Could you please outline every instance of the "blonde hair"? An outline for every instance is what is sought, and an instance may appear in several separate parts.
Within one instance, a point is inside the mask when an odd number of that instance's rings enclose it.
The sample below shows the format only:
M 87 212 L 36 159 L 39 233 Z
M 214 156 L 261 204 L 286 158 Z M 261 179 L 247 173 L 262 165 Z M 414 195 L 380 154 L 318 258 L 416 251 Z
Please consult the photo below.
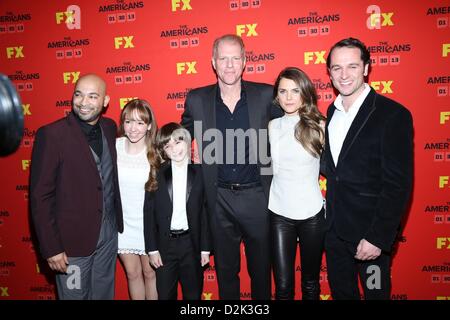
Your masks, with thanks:
M 242 38 L 234 34 L 226 34 L 214 40 L 213 47 L 212 55 L 214 59 L 217 58 L 218 46 L 223 42 L 229 42 L 238 44 L 241 48 L 241 56 L 244 60 L 245 56 L 245 46 L 243 41 Z

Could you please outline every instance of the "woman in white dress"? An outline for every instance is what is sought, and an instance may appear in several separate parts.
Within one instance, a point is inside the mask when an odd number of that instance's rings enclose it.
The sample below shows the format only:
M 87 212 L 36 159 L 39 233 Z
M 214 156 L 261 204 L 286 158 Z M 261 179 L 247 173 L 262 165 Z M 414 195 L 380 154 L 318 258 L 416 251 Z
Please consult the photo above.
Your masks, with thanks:
M 318 300 L 320 296 L 320 286 L 319 282 L 325 227 L 323 200 L 319 185 L 320 156 L 322 151 L 324 140 L 324 126 L 325 118 L 317 108 L 317 97 L 315 89 L 311 81 L 305 73 L 298 68 L 290 67 L 281 71 L 275 83 L 274 90 L 275 102 L 284 110 L 284 116 L 273 120 L 269 124 L 269 134 L 273 167 L 273 179 L 271 185 L 269 199 L 269 208 L 271 216 L 272 242 L 272 251 L 275 285 L 275 299 L 293 299 L 295 286 L 295 261 L 298 238 L 300 247 L 302 300 Z
M 156 187 L 156 172 L 159 164 L 159 160 L 155 146 L 155 141 L 157 126 L 153 112 L 149 104 L 145 100 L 135 99 L 126 104 L 120 116 L 119 137 L 116 142 L 119 184 L 123 211 L 124 227 L 123 233 L 118 236 L 118 253 L 126 272 L 130 297 L 134 300 L 156 300 L 157 296 L 155 272 L 149 264 L 149 258 L 145 250 L 143 227 L 143 209 L 145 190 L 153 191 Z

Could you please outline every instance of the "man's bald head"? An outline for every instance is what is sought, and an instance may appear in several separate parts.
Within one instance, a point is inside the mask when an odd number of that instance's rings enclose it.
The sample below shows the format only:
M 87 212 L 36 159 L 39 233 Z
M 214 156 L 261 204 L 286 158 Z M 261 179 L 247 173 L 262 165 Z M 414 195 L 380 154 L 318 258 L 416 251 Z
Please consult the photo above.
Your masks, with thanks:
M 80 120 L 92 125 L 97 122 L 103 110 L 108 104 L 110 99 L 108 95 L 106 95 L 106 83 L 102 78 L 94 74 L 86 74 L 79 78 L 76 83 L 73 98 L 73 112 L 78 116 Z
M 75 87 L 76 87 L 81 83 L 88 83 L 93 86 L 97 86 L 97 87 L 99 91 L 102 95 L 106 95 L 106 88 L 107 90 L 106 82 L 99 76 L 95 74 L 88 74 L 81 76 L 77 81 Z

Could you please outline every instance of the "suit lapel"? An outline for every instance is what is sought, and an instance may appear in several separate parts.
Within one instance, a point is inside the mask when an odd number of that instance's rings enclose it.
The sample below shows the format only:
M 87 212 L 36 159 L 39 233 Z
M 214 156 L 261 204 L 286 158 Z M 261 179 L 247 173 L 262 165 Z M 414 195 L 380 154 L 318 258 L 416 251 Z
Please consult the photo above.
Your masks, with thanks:
M 242 80 L 242 85 L 245 90 L 246 94 L 247 106 L 249 117 L 249 130 L 255 130 L 256 134 L 250 134 L 249 137 L 250 144 L 249 145 L 249 153 L 250 159 L 259 159 L 258 154 L 258 137 L 261 127 L 262 123 L 263 111 L 263 105 L 259 98 L 260 98 L 259 92 L 254 90 L 254 87 L 248 83 Z
M 246 94 L 247 103 L 249 116 L 249 127 L 256 130 L 257 133 L 261 126 L 261 117 L 262 113 L 260 109 L 261 108 L 261 104 L 259 100 L 259 96 L 258 92 L 254 92 L 253 87 L 246 82 L 242 80 L 242 85 L 245 90 Z
M 371 91 L 365 100 L 352 123 L 346 136 L 338 159 L 338 166 L 346 156 L 354 142 L 372 114 L 375 109 L 376 93 L 372 88 Z
M 186 201 L 187 203 L 191 192 L 194 181 L 195 176 L 195 172 L 192 164 L 189 164 L 188 167 L 187 173 L 187 177 L 186 196 Z
M 335 170 L 336 167 L 332 156 L 329 141 L 329 131 L 328 129 L 330 121 L 336 109 L 333 103 L 329 108 L 328 111 L 327 116 L 327 120 L 325 134 L 325 142 L 326 140 L 325 147 L 325 154 L 330 158 L 329 162 L 332 164 L 332 168 Z
M 204 134 L 206 130 L 213 128 L 217 128 L 216 121 L 216 102 L 217 98 L 218 84 L 216 84 L 207 91 L 202 95 L 202 116 L 203 120 L 202 137 L 199 138 L 203 139 Z M 215 182 L 217 178 L 217 163 L 208 164 L 209 165 L 204 165 L 203 168 L 205 171 L 205 182 L 208 187 L 208 190 L 211 197 L 211 202 L 215 203 L 216 192 L 212 191 L 215 187 Z M 203 153 L 205 149 L 205 145 L 209 145 L 209 141 L 208 143 L 202 141 L 201 146 L 202 150 L 199 150 L 200 162 L 204 162 L 205 161 Z M 197 140 L 197 146 L 199 143 Z
M 109 151 L 111 155 L 114 166 L 118 165 L 117 164 L 116 158 L 117 160 L 116 154 L 115 139 L 110 139 L 106 129 L 105 126 L 105 122 L 103 118 L 104 117 L 100 117 L 99 122 L 99 124 L 102 130 L 103 135 L 108 145 Z
M 173 186 L 172 171 L 170 162 L 169 162 L 164 169 L 164 175 L 166 183 L 167 189 L 169 196 L 171 202 L 173 203 Z
M 216 103 L 217 85 L 211 87 L 210 91 L 206 93 L 203 97 L 202 106 L 203 107 L 204 123 L 203 134 L 205 130 L 212 128 L 216 128 Z

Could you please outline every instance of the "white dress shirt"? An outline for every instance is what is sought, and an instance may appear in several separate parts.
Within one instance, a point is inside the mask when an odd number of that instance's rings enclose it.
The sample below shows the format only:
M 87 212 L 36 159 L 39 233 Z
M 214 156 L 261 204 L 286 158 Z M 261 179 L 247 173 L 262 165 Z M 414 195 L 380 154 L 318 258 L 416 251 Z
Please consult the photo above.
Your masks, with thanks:
M 186 206 L 187 175 L 188 164 L 188 160 L 187 160 L 179 166 L 172 162 L 171 161 L 172 179 L 172 197 L 173 209 L 170 230 L 186 230 L 189 228 L 188 226 Z M 156 251 L 150 251 L 149 254 L 152 255 L 159 253 L 157 249 Z
M 334 103 L 336 109 L 330 121 L 328 128 L 328 135 L 330 148 L 331 152 L 334 162 L 335 166 L 337 166 L 340 152 L 345 139 L 350 127 L 358 112 L 363 103 L 370 91 L 370 87 L 366 82 L 364 85 L 365 87 L 363 91 L 349 108 L 347 113 L 345 110 L 343 105 L 342 96 L 339 94 Z
M 188 224 L 186 206 L 186 197 L 187 179 L 187 175 L 188 161 L 183 162 L 180 166 L 173 162 L 171 163 L 172 175 L 173 197 L 173 210 L 171 224 L 171 230 L 186 230 L 189 228 Z

